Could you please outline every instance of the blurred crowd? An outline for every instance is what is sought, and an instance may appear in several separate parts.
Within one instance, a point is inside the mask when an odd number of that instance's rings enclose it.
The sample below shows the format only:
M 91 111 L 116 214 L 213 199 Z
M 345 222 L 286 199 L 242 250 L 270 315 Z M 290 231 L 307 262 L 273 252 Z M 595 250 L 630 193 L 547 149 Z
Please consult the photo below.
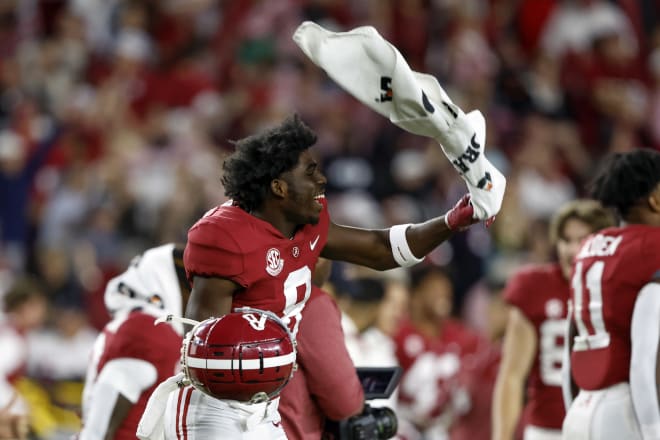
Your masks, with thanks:
M 26 276 L 37 280 L 47 299 L 46 326 L 33 337 L 28 373 L 42 387 L 32 391 L 36 399 L 55 400 L 55 409 L 42 416 L 44 436 L 77 421 L 73 413 L 56 411 L 74 408 L 94 335 L 108 320 L 101 296 L 107 280 L 123 270 L 132 256 L 151 246 L 167 242 L 185 243 L 187 229 L 208 209 L 226 200 L 220 181 L 222 159 L 232 148 L 231 142 L 297 112 L 320 135 L 317 147 L 329 182 L 326 192 L 334 222 L 367 227 L 413 222 L 444 213 L 465 191 L 465 185 L 437 147 L 425 139 L 403 132 L 344 93 L 301 53 L 290 37 L 301 21 L 312 20 L 337 31 L 370 24 L 401 51 L 413 69 L 435 75 L 455 102 L 466 111 L 479 108 L 487 118 L 487 156 L 509 179 L 502 211 L 489 231 L 480 224 L 439 247 L 430 257 L 430 263 L 441 268 L 451 282 L 451 311 L 489 338 L 497 339 L 499 318 L 489 316 L 499 287 L 522 262 L 542 262 L 554 257 L 546 234 L 549 217 L 560 204 L 584 193 L 595 164 L 605 153 L 643 147 L 660 148 L 660 10 L 654 0 L 110 0 L 3 0 L 0 9 L 0 295 Z M 388 316 L 381 327 L 392 327 L 396 316 Z

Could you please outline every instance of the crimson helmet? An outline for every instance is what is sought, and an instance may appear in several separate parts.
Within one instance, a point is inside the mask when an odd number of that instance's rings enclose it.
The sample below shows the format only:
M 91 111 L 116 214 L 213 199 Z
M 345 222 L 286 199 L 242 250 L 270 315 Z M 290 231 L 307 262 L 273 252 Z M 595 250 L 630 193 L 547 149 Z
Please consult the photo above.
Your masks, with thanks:
M 296 354 L 295 343 L 286 325 L 274 313 L 250 308 L 241 308 L 219 318 L 211 318 L 197 324 L 185 339 L 182 349 L 182 362 L 185 375 L 197 389 L 215 398 L 242 401 L 260 401 L 275 397 L 290 379 L 295 368 Z

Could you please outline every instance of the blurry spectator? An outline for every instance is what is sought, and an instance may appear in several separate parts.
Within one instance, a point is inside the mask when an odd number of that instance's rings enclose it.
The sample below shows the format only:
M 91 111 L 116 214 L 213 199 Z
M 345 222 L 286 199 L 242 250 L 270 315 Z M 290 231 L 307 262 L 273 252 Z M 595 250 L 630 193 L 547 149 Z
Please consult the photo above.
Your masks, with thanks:
M 508 313 L 508 308 L 502 297 L 504 285 L 504 281 L 500 278 L 505 276 L 498 273 L 496 269 L 491 268 L 485 277 L 481 280 L 473 285 L 468 294 L 468 298 L 463 308 L 461 315 L 466 324 L 476 330 L 483 336 L 492 342 L 496 345 L 500 344 L 503 338 L 505 332 Z M 506 262 L 512 266 L 518 264 L 514 262 L 510 263 Z
M 14 387 L 17 381 L 25 375 L 28 358 L 28 352 L 27 337 L 29 332 L 38 328 L 43 324 L 46 317 L 47 303 L 43 290 L 35 279 L 24 277 L 15 281 L 3 298 L 3 313 L 0 318 L 0 407 L 12 414 L 28 414 L 28 409 L 21 398 L 14 399 L 16 391 Z M 9 402 L 13 402 L 12 407 L 7 407 Z
M 401 325 L 407 319 L 409 296 L 406 280 L 395 278 L 385 280 L 385 292 L 383 300 L 381 301 L 379 310 L 375 325 L 381 332 L 391 338 L 393 338 Z M 388 275 L 393 272 L 389 270 Z
M 567 117 L 568 105 L 566 99 L 565 92 L 562 87 L 561 80 L 561 64 L 554 58 L 543 52 L 539 52 L 531 61 L 529 71 L 524 74 L 523 83 L 530 100 L 531 107 L 542 114 L 551 117 Z
M 657 26 L 652 37 L 652 50 L 649 56 L 648 65 L 651 81 L 651 90 L 648 120 L 649 129 L 654 147 L 660 150 L 660 26 Z
M 400 432 L 405 438 L 471 439 L 486 438 L 490 435 L 489 404 L 498 356 L 487 341 L 481 338 L 458 321 L 451 318 L 453 290 L 450 275 L 439 267 L 425 266 L 411 271 L 410 319 L 400 328 L 396 338 L 396 353 L 404 372 L 400 387 L 399 415 L 403 419 Z
M 81 396 L 86 369 L 97 332 L 90 328 L 83 309 L 77 304 L 59 304 L 52 311 L 52 325 L 30 335 L 27 371 L 31 383 L 29 399 L 39 396 L 40 401 L 39 416 L 35 417 L 33 429 L 42 437 L 49 438 L 77 433 L 80 427 Z
M 0 439 L 5 440 L 24 440 L 27 438 L 28 430 L 28 419 L 23 415 L 12 414 L 9 409 L 13 405 L 15 397 L 9 401 L 5 407 L 0 408 Z
M 36 256 L 38 272 L 48 298 L 55 303 L 62 303 L 83 305 L 85 301 L 84 290 L 82 285 L 73 265 L 73 256 L 64 247 L 47 247 L 39 248 Z
M 384 333 L 376 326 L 385 294 L 384 282 L 378 278 L 366 278 L 359 274 L 357 278 L 349 278 L 344 286 L 338 286 L 338 303 L 342 313 L 341 325 L 344 333 L 345 343 L 349 354 L 355 367 L 389 367 L 398 365 L 395 353 L 394 344 L 390 336 Z M 387 406 L 395 410 L 397 394 L 395 393 L 387 400 L 378 400 L 369 402 L 375 406 Z
M 573 198 L 575 194 L 575 189 L 573 184 L 563 172 L 561 158 L 557 153 L 556 140 L 552 122 L 543 117 L 535 116 L 527 117 L 521 148 L 517 155 L 520 171 L 518 176 L 521 208 L 534 218 L 549 219 L 557 206 Z
M 86 217 L 91 212 L 92 194 L 94 182 L 90 180 L 93 176 L 86 172 L 82 163 L 70 167 L 61 177 L 60 185 L 51 195 L 48 202 L 44 208 L 44 216 L 41 228 L 40 244 L 47 247 L 57 248 L 63 248 L 71 252 L 74 244 Z
M 47 138 L 40 142 L 32 153 L 23 138 L 11 130 L 2 130 L 0 136 L 0 249 L 6 256 L 12 268 L 19 271 L 23 270 L 28 252 L 28 238 L 30 224 L 28 211 L 30 202 L 30 196 L 36 173 L 44 162 L 47 155 L 56 143 L 57 137 L 56 133 L 50 133 Z
M 615 3 L 604 0 L 561 0 L 554 10 L 547 23 L 542 38 L 542 45 L 545 51 L 552 56 L 560 58 L 568 52 L 580 53 L 589 51 L 595 38 L 606 33 L 613 32 L 621 36 L 627 45 L 637 50 L 637 43 L 633 28 L 628 18 L 624 13 Z

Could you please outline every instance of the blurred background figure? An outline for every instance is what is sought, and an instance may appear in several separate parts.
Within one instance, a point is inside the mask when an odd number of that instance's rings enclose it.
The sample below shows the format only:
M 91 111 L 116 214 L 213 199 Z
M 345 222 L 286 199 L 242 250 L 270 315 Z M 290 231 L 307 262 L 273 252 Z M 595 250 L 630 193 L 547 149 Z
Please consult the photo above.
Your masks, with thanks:
M 23 277 L 15 280 L 9 289 L 2 296 L 3 312 L 0 316 L 0 407 L 5 415 L 31 415 L 30 407 L 24 399 L 18 395 L 19 381 L 25 376 L 28 359 L 28 333 L 42 326 L 47 316 L 48 304 L 42 286 L 33 278 Z
M 453 284 L 450 274 L 442 268 L 429 265 L 411 270 L 409 319 L 400 327 L 395 337 L 397 357 L 405 372 L 400 385 L 399 414 L 402 420 L 400 434 L 405 438 L 461 439 L 486 438 L 490 435 L 490 425 L 488 421 L 491 394 L 499 355 L 498 351 L 485 339 L 453 317 Z
M 355 266 L 350 266 L 350 273 L 353 269 L 356 273 L 346 275 L 345 279 L 335 284 L 338 297 L 338 305 L 342 312 L 341 324 L 344 335 L 346 347 L 355 367 L 390 367 L 398 365 L 394 343 L 390 335 L 379 328 L 378 322 L 383 310 L 386 291 L 385 281 L 375 273 Z M 388 399 L 369 401 L 374 406 L 386 406 L 396 409 L 398 395 L 396 392 Z M 335 267 L 342 267 L 337 262 Z
M 21 384 L 21 388 L 35 409 L 32 428 L 42 438 L 65 438 L 79 432 L 82 394 L 86 370 L 91 354 L 91 348 L 98 333 L 90 326 L 82 308 L 79 304 L 72 303 L 56 302 L 44 327 L 28 336 L 29 348 L 27 367 L 27 379 Z
M 0 409 L 0 439 L 7 440 L 15 439 L 20 440 L 24 440 L 27 438 L 28 430 L 28 421 L 27 416 L 18 414 L 12 414 L 9 409 L 13 404 L 14 397 L 6 406 Z
M 550 242 L 555 246 L 557 261 L 540 265 L 529 265 L 515 273 L 508 281 L 503 294 L 508 310 L 502 362 L 498 375 L 493 403 L 492 423 L 494 427 L 493 440 L 511 440 L 516 438 L 516 432 L 521 429 L 524 440 L 547 439 L 561 440 L 561 429 L 565 411 L 561 390 L 561 373 L 567 323 L 567 301 L 570 295 L 570 279 L 573 261 L 584 239 L 590 234 L 603 228 L 614 225 L 614 219 L 611 213 L 594 200 L 580 199 L 566 203 L 554 214 L 549 229 Z
M 158 384 L 181 370 L 180 362 L 183 327 L 179 322 L 155 325 L 157 319 L 168 315 L 183 316 L 186 301 L 190 292 L 183 267 L 183 247 L 172 244 L 166 244 L 146 251 L 135 257 L 126 271 L 110 281 L 106 287 L 105 304 L 113 318 L 96 339 L 87 369 L 83 394 L 82 417 L 83 425 L 79 437 L 82 440 L 135 438 L 138 424 L 151 394 Z

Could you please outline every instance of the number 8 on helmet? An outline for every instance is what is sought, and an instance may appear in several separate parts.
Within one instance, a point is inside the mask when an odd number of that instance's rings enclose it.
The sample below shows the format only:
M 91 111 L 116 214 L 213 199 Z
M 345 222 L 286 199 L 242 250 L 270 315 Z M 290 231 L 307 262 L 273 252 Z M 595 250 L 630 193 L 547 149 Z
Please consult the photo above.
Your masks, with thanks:
M 195 388 L 217 399 L 225 399 L 255 403 L 275 398 L 292 377 L 296 364 L 296 353 L 295 342 L 289 330 L 279 317 L 270 312 L 244 307 L 218 318 L 210 318 L 199 323 L 187 334 L 182 347 L 182 361 L 184 374 Z

